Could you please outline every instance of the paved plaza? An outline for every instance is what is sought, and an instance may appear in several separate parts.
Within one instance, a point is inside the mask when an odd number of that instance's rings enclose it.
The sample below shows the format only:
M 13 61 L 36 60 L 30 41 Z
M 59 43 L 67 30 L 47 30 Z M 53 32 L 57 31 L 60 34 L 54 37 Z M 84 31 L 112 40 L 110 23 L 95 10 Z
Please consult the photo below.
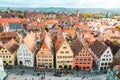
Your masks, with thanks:
M 63 77 L 54 76 L 54 73 L 50 73 L 46 72 L 45 73 L 41 72 L 34 72 L 34 70 L 32 69 L 7 69 L 6 71 L 8 75 L 7 78 L 7 80 L 106 80 L 106 74 L 100 73 L 91 73 L 90 75 L 90 72 L 80 71 L 75 72 L 74 75 L 70 74 L 66 75 L 61 76 Z

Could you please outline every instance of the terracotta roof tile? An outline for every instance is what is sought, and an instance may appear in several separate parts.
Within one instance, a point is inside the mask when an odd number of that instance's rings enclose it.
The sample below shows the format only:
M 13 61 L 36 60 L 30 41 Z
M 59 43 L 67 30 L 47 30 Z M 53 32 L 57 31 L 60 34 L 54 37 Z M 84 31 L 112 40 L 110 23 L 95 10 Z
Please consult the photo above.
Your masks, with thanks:
M 58 37 L 54 42 L 56 52 L 57 52 L 64 42 L 65 40 L 63 36 L 58 36 Z
M 45 41 L 44 41 L 41 46 L 41 48 L 42 48 L 45 49 L 43 48 L 49 49 Z
M 100 42 L 97 40 L 91 45 L 90 46 L 91 50 L 100 58 L 103 53 L 107 48 L 107 47 L 104 43 Z
M 64 32 L 68 35 L 75 35 L 76 33 L 76 31 L 74 30 L 63 30 L 63 32 Z
M 34 52 L 36 44 L 36 37 L 34 33 L 33 32 L 29 32 L 31 33 L 28 33 L 26 37 L 23 39 L 25 40 L 23 40 L 26 45 L 27 45 L 31 52 Z
M 13 39 L 12 39 L 7 43 L 5 44 L 4 48 L 8 50 L 9 52 L 14 53 L 17 49 L 19 46 L 19 44 Z
M 3 40 L 15 38 L 18 36 L 17 32 L 1 32 L 0 35 L 0 40 Z
M 79 55 L 77 54 L 81 51 L 84 46 L 82 42 L 78 39 L 77 39 L 70 44 L 71 48 L 74 53 L 74 56 Z
M 46 19 L 45 24 L 54 24 L 58 23 L 58 20 L 47 20 Z

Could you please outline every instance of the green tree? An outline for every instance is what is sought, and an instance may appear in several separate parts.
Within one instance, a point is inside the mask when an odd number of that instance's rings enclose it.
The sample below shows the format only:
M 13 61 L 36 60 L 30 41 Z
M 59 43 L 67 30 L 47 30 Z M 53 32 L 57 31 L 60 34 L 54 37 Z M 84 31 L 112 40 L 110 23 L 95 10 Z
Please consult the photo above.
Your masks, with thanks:
M 15 15 L 14 14 L 10 15 L 13 17 L 11 18 L 15 18 Z
M 19 18 L 24 18 L 24 13 L 20 13 Z
M 120 29 L 120 25 L 117 25 L 116 27 L 119 31 Z

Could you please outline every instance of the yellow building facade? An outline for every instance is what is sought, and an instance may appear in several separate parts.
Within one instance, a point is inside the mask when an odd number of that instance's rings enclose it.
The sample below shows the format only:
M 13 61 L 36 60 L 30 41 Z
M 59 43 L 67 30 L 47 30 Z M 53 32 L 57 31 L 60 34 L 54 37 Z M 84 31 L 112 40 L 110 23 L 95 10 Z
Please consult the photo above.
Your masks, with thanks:
M 56 52 L 56 65 L 55 63 L 56 69 L 73 69 L 73 53 L 69 44 L 65 39 L 60 39 L 56 41 L 58 42 L 54 44 L 56 45 L 55 46 L 56 50 L 55 48 Z
M 16 59 L 17 61 L 16 57 L 16 53 L 17 49 L 19 46 L 17 42 L 13 39 L 12 40 L 5 44 L 0 50 L 0 57 L 2 58 L 3 62 L 3 64 L 11 65 L 15 65 Z

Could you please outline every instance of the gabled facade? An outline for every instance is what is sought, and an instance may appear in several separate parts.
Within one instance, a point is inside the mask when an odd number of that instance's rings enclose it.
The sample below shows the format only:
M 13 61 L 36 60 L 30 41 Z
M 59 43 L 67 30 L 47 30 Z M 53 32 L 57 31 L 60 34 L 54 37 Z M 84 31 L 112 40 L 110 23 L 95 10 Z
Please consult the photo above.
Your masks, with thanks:
M 36 40 L 35 42 L 36 38 L 36 35 L 35 37 L 34 33 L 30 32 L 32 33 L 27 34 L 27 36 L 25 37 L 21 43 L 19 48 L 17 52 L 17 61 L 18 65 L 22 65 L 28 67 L 34 67 L 35 63 L 34 64 L 35 60 L 35 56 L 36 46 Z
M 82 43 L 79 39 L 77 39 L 71 43 L 71 47 L 73 51 L 74 55 L 74 58 L 73 63 L 74 69 L 84 70 L 88 70 L 86 71 L 91 70 L 92 70 L 93 59 L 92 54 L 89 50 L 89 48 Z
M 39 49 L 38 50 L 37 54 L 36 55 L 36 59 L 37 67 L 42 68 L 54 68 L 54 50 L 52 38 L 48 33 L 44 31 L 43 33 L 45 33 L 43 36 L 42 34 L 40 39 L 43 41 Z
M 50 49 L 49 48 L 47 44 L 45 43 L 47 42 L 43 42 L 41 46 L 36 55 L 36 59 L 37 67 L 40 68 L 54 68 L 54 61 L 53 63 L 54 58 L 54 54 L 52 50 Z
M 21 65 L 29 67 L 33 67 L 34 65 L 34 52 L 33 54 L 25 43 L 21 43 L 19 48 L 17 52 L 17 61 L 18 65 Z
M 16 59 L 16 52 L 19 46 L 19 45 L 13 38 L 12 40 L 5 44 L 0 50 L 0 55 L 2 59 L 4 64 L 7 65 L 15 65 Z
M 90 47 L 92 52 L 94 52 L 92 54 L 94 58 L 94 60 L 97 66 L 98 66 L 98 70 L 107 70 L 109 65 L 113 60 L 113 55 L 111 50 L 110 47 L 109 47 L 103 43 L 98 41 L 97 39 Z
M 55 63 L 56 69 L 73 69 L 73 53 L 69 44 L 66 40 L 66 38 L 65 40 L 63 36 L 61 37 L 60 37 L 56 40 L 54 44 L 55 46 Z

